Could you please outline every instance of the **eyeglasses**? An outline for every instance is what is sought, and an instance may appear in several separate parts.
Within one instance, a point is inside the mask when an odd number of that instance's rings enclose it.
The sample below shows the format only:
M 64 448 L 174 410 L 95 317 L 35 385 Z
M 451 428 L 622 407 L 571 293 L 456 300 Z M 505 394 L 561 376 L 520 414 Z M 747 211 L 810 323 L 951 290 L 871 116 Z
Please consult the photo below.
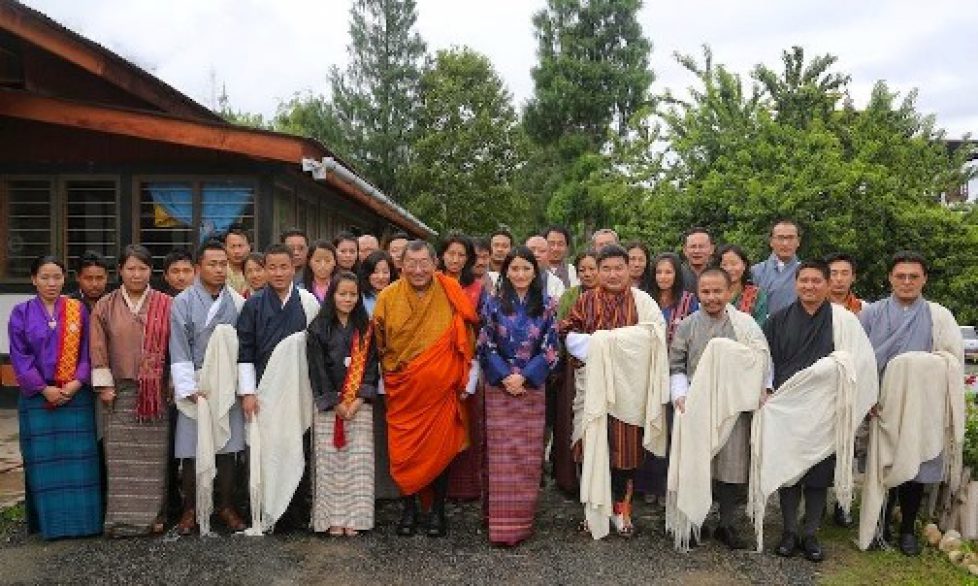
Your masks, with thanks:
M 916 282 L 922 279 L 922 275 L 918 274 L 895 274 L 891 277 L 896 281 Z
M 406 262 L 403 264 L 403 268 L 408 271 L 421 270 L 425 270 L 429 269 L 433 267 L 433 263 L 429 260 L 420 261 Z

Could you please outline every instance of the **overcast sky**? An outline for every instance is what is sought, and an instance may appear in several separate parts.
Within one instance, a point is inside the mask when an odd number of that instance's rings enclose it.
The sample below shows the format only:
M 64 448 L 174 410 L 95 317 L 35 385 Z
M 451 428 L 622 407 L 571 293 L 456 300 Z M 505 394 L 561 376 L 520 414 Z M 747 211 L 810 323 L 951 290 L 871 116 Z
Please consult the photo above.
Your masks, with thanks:
M 953 137 L 978 130 L 978 7 L 973 0 L 882 1 L 832 0 L 697 0 L 665 1 L 646 0 L 640 19 L 646 35 L 652 40 L 656 89 L 683 90 L 692 80 L 674 63 L 673 51 L 699 54 L 702 43 L 711 45 L 715 60 L 746 76 L 758 61 L 780 69 L 780 51 L 798 43 L 811 55 L 829 53 L 839 56 L 838 70 L 852 74 L 851 93 L 857 104 L 863 104 L 876 80 L 883 79 L 899 90 L 919 89 L 918 108 L 937 115 L 938 123 Z M 345 64 L 350 0 L 29 0 L 25 3 L 136 63 L 209 107 L 225 83 L 233 108 L 272 115 L 279 101 L 298 91 L 324 92 L 329 66 Z M 543 0 L 418 0 L 418 29 L 432 51 L 464 44 L 488 55 L 520 104 L 533 92 L 530 69 L 536 62 L 531 16 L 544 4 Z

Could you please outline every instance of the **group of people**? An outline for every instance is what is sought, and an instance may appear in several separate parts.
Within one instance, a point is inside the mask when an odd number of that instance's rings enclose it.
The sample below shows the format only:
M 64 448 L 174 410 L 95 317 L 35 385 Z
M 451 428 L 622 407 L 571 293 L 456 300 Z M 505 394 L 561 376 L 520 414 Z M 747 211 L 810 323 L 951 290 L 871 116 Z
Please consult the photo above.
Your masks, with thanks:
M 909 556 L 919 552 L 914 528 L 926 485 L 947 482 L 953 491 L 960 476 L 964 405 L 961 334 L 949 310 L 924 298 L 928 261 L 914 252 L 899 252 L 889 263 L 890 296 L 871 304 L 855 296 L 856 262 L 845 254 L 801 261 L 796 254 L 803 236 L 797 222 L 780 219 L 770 230 L 771 257 L 753 266 L 741 246 L 716 246 L 708 229 L 694 227 L 684 235 L 682 253 L 653 254 L 640 242 L 621 243 L 613 229 L 595 230 L 586 249 L 569 262 L 570 233 L 556 225 L 519 243 L 504 229 L 481 239 L 450 233 L 437 246 L 396 233 L 382 245 L 375 236 L 344 233 L 330 241 L 309 239 L 299 230 L 287 231 L 261 254 L 252 252 L 248 232 L 233 226 L 221 240 L 207 240 L 194 255 L 178 251 L 164 259 L 162 292 L 150 286 L 154 262 L 145 247 L 128 245 L 118 259 L 119 288 L 107 294 L 108 266 L 96 255 L 85 254 L 76 272 L 79 293 L 65 297 L 66 266 L 56 257 L 39 257 L 30 270 L 38 296 L 15 307 L 9 323 L 10 355 L 21 390 L 20 415 L 29 523 L 46 538 L 157 533 L 165 530 L 169 490 L 180 499 L 179 534 L 209 533 L 212 517 L 232 531 L 260 534 L 288 526 L 346 537 L 374 528 L 375 498 L 401 498 L 398 536 L 447 534 L 446 500 L 481 500 L 490 543 L 512 547 L 531 536 L 544 473 L 584 506 L 579 530 L 597 538 L 635 535 L 632 507 L 636 499 L 665 509 L 665 528 L 682 552 L 700 543 L 714 502 L 719 510 L 711 534 L 729 548 L 744 548 L 739 510 L 748 511 L 761 550 L 767 500 L 778 491 L 784 532 L 773 552 L 818 561 L 825 557 L 816 536 L 833 486 L 838 522 L 849 525 L 855 469 L 865 470 L 858 542 L 863 549 L 889 541 L 894 504 L 901 508 L 897 546 Z

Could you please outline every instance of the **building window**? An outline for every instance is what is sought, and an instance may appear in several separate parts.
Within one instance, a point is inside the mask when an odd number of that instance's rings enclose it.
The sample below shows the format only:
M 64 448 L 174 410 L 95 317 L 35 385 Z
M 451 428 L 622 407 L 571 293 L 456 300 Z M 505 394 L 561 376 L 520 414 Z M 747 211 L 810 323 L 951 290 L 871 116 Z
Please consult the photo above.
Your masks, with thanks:
M 78 258 L 87 251 L 93 251 L 105 257 L 110 266 L 114 266 L 119 252 L 118 239 L 117 181 L 110 180 L 68 180 L 64 182 L 65 205 L 65 255 L 69 269 L 74 269 Z
M 35 258 L 41 255 L 54 254 L 60 256 L 55 248 L 54 235 L 54 226 L 56 219 L 51 210 L 56 209 L 54 195 L 55 181 L 48 179 L 19 179 L 4 181 L 5 202 L 2 211 L 7 237 L 0 263 L 0 275 L 4 280 L 17 281 L 28 281 L 30 277 L 30 265 Z
M 148 181 L 140 184 L 139 221 L 139 242 L 148 248 L 160 267 L 163 257 L 176 248 L 185 248 L 192 251 L 202 242 L 209 238 L 222 236 L 232 224 L 239 224 L 249 231 L 254 230 L 254 185 L 247 181 L 208 179 L 203 181 Z

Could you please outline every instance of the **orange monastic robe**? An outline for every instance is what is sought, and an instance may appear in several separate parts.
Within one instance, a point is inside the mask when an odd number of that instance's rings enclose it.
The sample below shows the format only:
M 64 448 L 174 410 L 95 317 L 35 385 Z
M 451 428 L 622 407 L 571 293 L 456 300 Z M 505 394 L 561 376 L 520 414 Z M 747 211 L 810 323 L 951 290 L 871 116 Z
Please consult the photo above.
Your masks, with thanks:
M 467 445 L 466 434 L 459 395 L 466 385 L 471 361 L 474 355 L 474 326 L 479 318 L 457 281 L 436 273 L 428 290 L 419 295 L 406 279 L 400 279 L 379 294 L 374 312 L 375 336 L 383 370 L 387 407 L 388 435 L 391 475 L 404 495 L 416 494 L 430 484 Z

